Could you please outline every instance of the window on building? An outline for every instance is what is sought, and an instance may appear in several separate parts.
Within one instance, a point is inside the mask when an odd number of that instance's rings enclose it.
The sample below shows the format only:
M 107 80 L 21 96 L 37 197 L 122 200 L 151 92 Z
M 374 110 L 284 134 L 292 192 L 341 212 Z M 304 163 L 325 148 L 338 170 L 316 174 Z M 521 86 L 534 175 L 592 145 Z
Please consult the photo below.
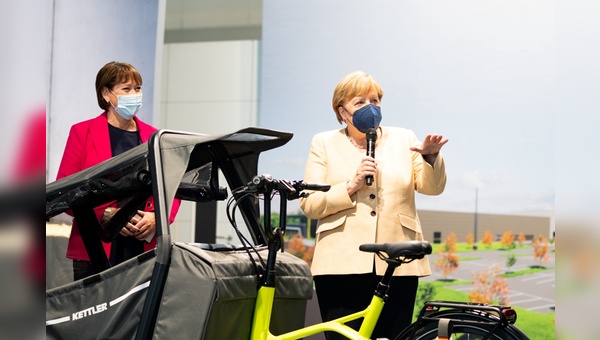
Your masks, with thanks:
M 442 233 L 439 231 L 435 231 L 433 234 L 433 243 L 436 244 L 440 244 L 441 242 Z

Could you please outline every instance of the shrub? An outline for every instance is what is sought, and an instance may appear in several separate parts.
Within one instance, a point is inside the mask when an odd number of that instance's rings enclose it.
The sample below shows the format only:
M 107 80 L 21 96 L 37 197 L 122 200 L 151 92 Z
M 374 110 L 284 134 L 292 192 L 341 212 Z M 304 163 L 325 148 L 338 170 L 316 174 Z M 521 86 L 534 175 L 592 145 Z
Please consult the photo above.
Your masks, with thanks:
M 508 255 L 506 261 L 506 265 L 507 269 L 511 267 L 515 264 L 516 264 L 517 260 L 515 253 L 511 251 Z
M 420 283 L 418 289 L 415 302 L 415 306 L 413 316 L 416 320 L 422 308 L 426 302 L 434 300 L 436 293 L 436 288 L 434 284 L 430 282 L 426 282 L 424 283 Z

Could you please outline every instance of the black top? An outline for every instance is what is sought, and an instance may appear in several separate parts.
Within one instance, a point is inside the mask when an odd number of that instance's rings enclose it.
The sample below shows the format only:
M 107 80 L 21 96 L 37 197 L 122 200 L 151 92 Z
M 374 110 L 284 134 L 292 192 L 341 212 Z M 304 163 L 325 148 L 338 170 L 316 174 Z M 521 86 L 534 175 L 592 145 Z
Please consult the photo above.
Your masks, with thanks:
M 138 131 L 129 131 L 118 128 L 108 124 L 109 128 L 109 133 L 110 137 L 111 145 L 112 156 L 114 157 L 139 145 L 142 143 Z
M 120 234 L 118 234 L 116 238 L 113 240 L 109 260 L 112 265 L 118 264 L 143 253 L 144 249 L 143 242 L 133 237 L 125 237 Z M 109 124 L 108 123 L 112 155 L 114 157 L 141 144 L 141 140 L 138 131 L 131 131 L 123 130 Z

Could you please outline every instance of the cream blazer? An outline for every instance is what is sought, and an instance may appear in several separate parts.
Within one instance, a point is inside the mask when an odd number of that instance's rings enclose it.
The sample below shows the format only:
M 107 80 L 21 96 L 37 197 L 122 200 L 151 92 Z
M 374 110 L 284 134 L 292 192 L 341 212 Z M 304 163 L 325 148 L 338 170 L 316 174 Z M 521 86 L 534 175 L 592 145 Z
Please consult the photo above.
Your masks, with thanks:
M 411 151 L 409 147 L 420 143 L 413 131 L 407 129 L 390 127 L 382 127 L 382 133 L 376 143 L 375 158 L 378 163 L 378 172 L 371 187 L 366 186 L 350 197 L 347 192 L 346 184 L 354 175 L 364 153 L 352 145 L 346 136 L 344 129 L 319 133 L 313 137 L 305 170 L 304 181 L 331 184 L 331 189 L 327 192 L 313 192 L 308 197 L 299 199 L 301 208 L 310 219 L 318 219 L 316 245 L 311 269 L 313 275 L 371 273 L 375 265 L 377 275 L 383 275 L 387 265 L 374 254 L 359 251 L 359 245 L 367 243 L 382 243 L 409 240 L 423 240 L 423 235 L 415 204 L 415 191 L 429 195 L 438 195 L 444 191 L 446 180 L 445 167 L 443 157 L 439 154 L 433 167 L 424 160 L 421 154 Z M 394 275 L 426 276 L 431 274 L 428 257 L 397 268 Z

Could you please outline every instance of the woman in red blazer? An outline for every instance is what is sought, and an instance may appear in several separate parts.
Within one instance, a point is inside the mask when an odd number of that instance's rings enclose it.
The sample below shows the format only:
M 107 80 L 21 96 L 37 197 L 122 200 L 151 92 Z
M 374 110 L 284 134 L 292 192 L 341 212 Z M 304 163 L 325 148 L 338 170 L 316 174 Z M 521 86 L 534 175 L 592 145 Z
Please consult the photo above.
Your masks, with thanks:
M 56 179 L 65 177 L 97 164 L 145 142 L 157 129 L 141 121 L 135 116 L 142 104 L 142 77 L 134 67 L 127 63 L 111 62 L 100 69 L 97 75 L 95 84 L 98 104 L 105 111 L 95 118 L 75 124 L 71 128 Z M 156 227 L 152 197 L 131 221 L 123 227 L 116 239 L 111 243 L 102 243 L 112 265 L 115 265 L 155 247 L 156 241 L 154 235 Z M 73 260 L 74 279 L 77 280 L 95 273 L 82 240 L 78 225 L 74 220 L 67 248 L 67 257 Z M 172 224 L 181 202 L 177 200 L 173 205 L 169 221 Z M 99 220 L 107 206 L 96 208 L 96 214 Z

